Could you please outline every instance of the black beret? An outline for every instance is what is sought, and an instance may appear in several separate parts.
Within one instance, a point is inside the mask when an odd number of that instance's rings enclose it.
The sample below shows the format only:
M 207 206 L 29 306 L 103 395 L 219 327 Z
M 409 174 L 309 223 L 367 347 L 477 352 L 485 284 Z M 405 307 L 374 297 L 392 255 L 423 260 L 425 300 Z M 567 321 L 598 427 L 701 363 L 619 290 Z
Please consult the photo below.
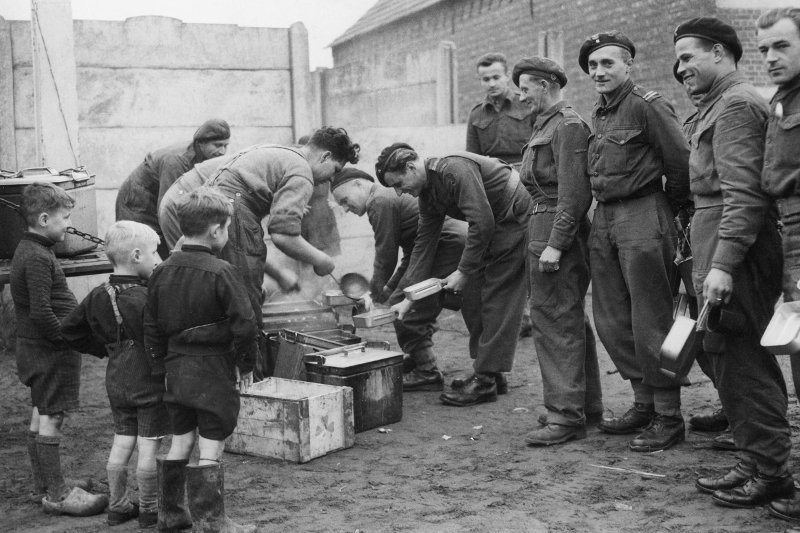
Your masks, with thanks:
M 345 183 L 351 181 L 358 179 L 366 180 L 374 183 L 374 178 L 367 173 L 354 167 L 347 167 L 335 174 L 331 182 L 331 191 L 332 191 Z
M 512 79 L 515 85 L 519 86 L 519 79 L 522 74 L 536 75 L 548 80 L 557 81 L 562 88 L 567 84 L 567 77 L 563 68 L 556 62 L 548 58 L 534 57 L 521 59 L 513 68 L 512 75 Z
M 635 57 L 635 48 L 634 44 L 627 36 L 616 30 L 594 34 L 585 40 L 580 49 L 578 62 L 583 71 L 588 74 L 588 57 L 594 51 L 600 48 L 608 46 L 616 46 L 628 50 L 632 58 Z
M 196 131 L 193 137 L 193 141 L 198 142 L 206 142 L 220 140 L 225 140 L 230 138 L 230 128 L 227 122 L 222 119 L 210 119 L 202 124 Z
M 738 62 L 742 56 L 743 52 L 742 45 L 734 28 L 730 25 L 714 17 L 699 17 L 687 21 L 676 27 L 674 34 L 674 42 L 685 37 L 694 37 L 706 40 L 715 43 L 721 44 L 727 48 L 733 53 L 735 61 Z

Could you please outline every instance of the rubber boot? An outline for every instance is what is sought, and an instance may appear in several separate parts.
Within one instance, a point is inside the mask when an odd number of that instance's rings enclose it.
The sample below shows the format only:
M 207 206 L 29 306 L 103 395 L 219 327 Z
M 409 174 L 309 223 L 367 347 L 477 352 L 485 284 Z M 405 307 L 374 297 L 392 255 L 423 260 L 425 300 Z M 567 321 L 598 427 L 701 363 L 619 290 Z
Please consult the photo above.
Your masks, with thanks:
M 157 458 L 158 499 L 158 530 L 165 532 L 174 532 L 192 527 L 192 522 L 185 505 L 186 483 L 186 466 L 189 460 L 170 460 Z
M 108 526 L 114 526 L 122 524 L 139 516 L 139 508 L 129 500 L 127 488 L 127 465 L 107 463 L 107 470 L 108 484 L 110 493 L 107 520 Z
M 220 464 L 211 464 L 213 465 L 191 466 L 187 467 L 187 491 L 190 511 L 192 518 L 193 532 L 204 533 L 253 533 L 256 529 L 256 525 L 240 525 L 233 522 L 226 516 L 224 506 L 224 472 Z

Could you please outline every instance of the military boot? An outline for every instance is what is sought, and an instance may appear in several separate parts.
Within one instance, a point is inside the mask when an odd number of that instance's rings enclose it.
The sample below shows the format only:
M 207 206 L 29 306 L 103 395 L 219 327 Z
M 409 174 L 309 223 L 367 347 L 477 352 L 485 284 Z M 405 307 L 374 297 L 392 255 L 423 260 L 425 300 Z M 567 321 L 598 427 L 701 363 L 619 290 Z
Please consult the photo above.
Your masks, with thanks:
M 786 499 L 778 499 L 771 502 L 767 507 L 767 509 L 771 514 L 787 521 L 800 522 L 800 498 L 797 494 L 794 498 Z
M 220 464 L 211 464 L 213 465 L 193 466 L 187 467 L 187 491 L 190 511 L 192 518 L 192 526 L 193 532 L 202 533 L 252 533 L 256 530 L 256 525 L 240 525 L 230 520 L 226 515 L 224 505 L 224 472 Z
M 741 461 L 735 467 L 723 476 L 716 478 L 705 477 L 697 479 L 695 485 L 700 491 L 713 494 L 716 490 L 729 490 L 744 484 L 755 474 L 756 470 L 755 465 Z
M 646 404 L 637 402 L 621 417 L 616 417 L 608 419 L 603 419 L 598 425 L 599 430 L 606 433 L 617 434 L 627 434 L 639 432 L 647 427 L 651 422 L 655 416 L 654 404 Z
M 499 372 L 491 374 L 494 376 L 497 389 L 497 394 L 499 395 L 508 394 L 508 382 L 505 374 Z M 455 389 L 459 389 L 464 387 L 469 378 L 465 379 L 457 378 L 452 380 L 451 384 L 451 388 Z
M 490 374 L 478 374 L 476 373 L 466 380 L 463 387 L 459 388 L 454 388 L 442 394 L 439 399 L 445 404 L 456 406 L 469 406 L 487 402 L 493 402 L 497 400 L 497 388 L 494 376 Z
M 685 426 L 683 418 L 679 416 L 676 417 L 656 414 L 655 418 L 646 429 L 629 443 L 629 447 L 632 451 L 643 452 L 649 452 L 665 450 L 676 444 L 685 440 Z
M 693 416 L 689 420 L 689 424 L 691 428 L 697 431 L 708 432 L 720 432 L 725 430 L 729 427 L 729 423 L 723 409 L 719 409 L 710 414 Z
M 402 376 L 403 388 L 403 392 L 424 391 L 442 391 L 444 386 L 444 381 L 442 373 L 435 366 L 431 369 L 423 369 L 418 367 Z
M 164 532 L 174 532 L 192 527 L 192 522 L 185 505 L 186 477 L 186 466 L 189 460 L 170 460 L 157 458 L 158 499 L 158 518 L 157 522 L 158 530 Z

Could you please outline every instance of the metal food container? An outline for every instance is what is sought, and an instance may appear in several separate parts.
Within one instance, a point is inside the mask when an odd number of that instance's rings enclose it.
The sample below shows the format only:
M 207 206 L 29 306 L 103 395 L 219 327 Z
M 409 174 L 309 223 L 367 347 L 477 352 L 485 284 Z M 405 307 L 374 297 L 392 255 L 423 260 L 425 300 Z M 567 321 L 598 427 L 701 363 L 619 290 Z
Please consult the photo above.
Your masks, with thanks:
M 707 301 L 696 320 L 683 316 L 677 316 L 660 349 L 660 372 L 674 379 L 685 377 L 689 372 L 697 356 L 702 350 L 704 332 L 707 326 L 708 315 L 711 309 Z
M 800 352 L 800 301 L 782 303 L 777 309 L 763 334 L 760 342 L 762 346 L 775 355 L 790 355 L 794 353 Z
M 353 304 L 354 301 L 355 300 L 343 294 L 341 290 L 334 289 L 330 290 L 326 290 L 323 295 L 324 304 L 331 307 L 342 306 L 348 306 Z
M 403 291 L 406 298 L 411 301 L 416 301 L 437 293 L 441 291 L 443 287 L 442 280 L 435 278 L 431 278 L 407 287 Z
M 370 328 L 392 323 L 396 318 L 393 310 L 389 309 L 372 309 L 374 310 L 361 314 L 353 315 L 353 322 L 356 328 Z

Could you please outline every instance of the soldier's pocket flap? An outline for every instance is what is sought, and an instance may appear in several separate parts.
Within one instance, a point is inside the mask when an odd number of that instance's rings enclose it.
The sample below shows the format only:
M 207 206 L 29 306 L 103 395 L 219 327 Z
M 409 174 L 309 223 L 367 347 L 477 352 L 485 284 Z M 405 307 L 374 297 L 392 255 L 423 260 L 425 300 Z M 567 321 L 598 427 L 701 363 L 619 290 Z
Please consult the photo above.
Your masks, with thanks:
M 230 327 L 230 320 L 226 318 L 219 321 L 189 328 L 180 332 L 176 337 L 179 341 L 196 344 L 202 343 L 215 344 L 224 344 L 234 341 Z
M 633 129 L 631 130 L 620 130 L 608 131 L 607 136 L 609 141 L 616 144 L 623 145 L 629 143 L 633 139 L 642 133 L 642 129 Z
M 528 252 L 532 254 L 537 257 L 540 257 L 542 253 L 547 246 L 547 241 L 536 241 L 530 240 L 527 246 Z
M 527 146 L 540 146 L 547 145 L 551 144 L 552 140 L 552 134 L 548 135 L 538 136 L 530 140 Z
M 785 130 L 792 129 L 800 125 L 800 113 L 796 113 L 783 117 L 779 122 L 780 127 Z

